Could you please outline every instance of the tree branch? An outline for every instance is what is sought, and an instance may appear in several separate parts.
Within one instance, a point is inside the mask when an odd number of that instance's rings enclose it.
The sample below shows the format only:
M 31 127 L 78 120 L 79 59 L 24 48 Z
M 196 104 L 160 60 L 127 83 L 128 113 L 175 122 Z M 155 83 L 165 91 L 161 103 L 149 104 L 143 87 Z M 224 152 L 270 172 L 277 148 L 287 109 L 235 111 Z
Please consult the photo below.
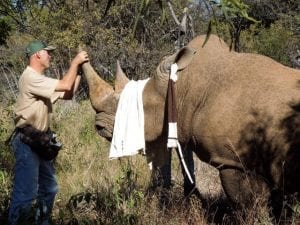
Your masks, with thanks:
M 175 22 L 179 27 L 180 25 L 180 23 L 177 17 L 178 16 L 176 16 L 171 3 L 169 0 L 167 3 L 172 16 Z
M 183 17 L 180 23 L 173 9 L 173 7 L 170 1 L 167 2 L 167 3 L 172 16 L 175 22 L 178 26 L 181 32 L 187 33 L 186 32 L 187 28 L 186 23 L 187 25 L 187 8 L 184 8 L 183 13 Z

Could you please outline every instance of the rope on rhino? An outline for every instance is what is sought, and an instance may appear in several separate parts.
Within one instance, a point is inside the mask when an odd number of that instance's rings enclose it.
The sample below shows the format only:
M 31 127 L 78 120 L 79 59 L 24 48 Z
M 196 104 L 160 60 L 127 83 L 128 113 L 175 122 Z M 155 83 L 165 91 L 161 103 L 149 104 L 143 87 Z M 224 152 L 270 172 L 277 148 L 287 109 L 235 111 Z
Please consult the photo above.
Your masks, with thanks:
M 186 174 L 190 180 L 191 184 L 195 184 L 191 176 L 184 159 L 182 152 L 181 146 L 178 140 L 177 127 L 177 112 L 176 99 L 175 84 L 177 80 L 177 73 L 178 67 L 176 63 L 175 63 L 171 65 L 170 74 L 168 85 L 168 90 L 167 94 L 168 106 L 167 104 L 168 110 L 168 136 L 167 147 L 172 149 L 176 148 L 182 165 Z

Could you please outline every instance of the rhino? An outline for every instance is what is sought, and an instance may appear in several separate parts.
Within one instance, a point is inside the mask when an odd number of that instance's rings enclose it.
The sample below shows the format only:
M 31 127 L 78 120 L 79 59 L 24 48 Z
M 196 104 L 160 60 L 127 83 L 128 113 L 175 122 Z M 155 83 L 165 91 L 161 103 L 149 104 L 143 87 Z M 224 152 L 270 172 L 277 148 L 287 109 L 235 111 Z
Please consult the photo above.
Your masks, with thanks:
M 176 95 L 176 104 L 178 112 L 178 139 L 185 151 L 193 151 L 201 161 L 208 163 L 218 169 L 222 186 L 228 198 L 237 207 L 252 207 L 252 199 L 259 193 L 266 193 L 267 198 L 272 200 L 274 196 L 299 193 L 300 187 L 300 71 L 283 65 L 268 57 L 259 54 L 239 53 L 231 50 L 222 39 L 212 34 L 206 43 L 206 35 L 201 35 L 193 39 L 184 47 L 174 54 L 163 58 L 145 86 L 143 92 L 143 102 L 145 123 L 144 125 L 147 157 L 153 161 L 155 167 L 162 167 L 168 158 L 167 139 L 166 97 L 171 64 L 177 63 L 178 69 L 178 79 L 175 85 Z M 95 127 L 100 135 L 108 140 L 112 138 L 115 116 L 120 94 L 129 80 L 118 65 L 114 87 L 102 80 L 89 63 L 85 63 L 82 67 L 88 83 L 91 104 L 96 113 Z

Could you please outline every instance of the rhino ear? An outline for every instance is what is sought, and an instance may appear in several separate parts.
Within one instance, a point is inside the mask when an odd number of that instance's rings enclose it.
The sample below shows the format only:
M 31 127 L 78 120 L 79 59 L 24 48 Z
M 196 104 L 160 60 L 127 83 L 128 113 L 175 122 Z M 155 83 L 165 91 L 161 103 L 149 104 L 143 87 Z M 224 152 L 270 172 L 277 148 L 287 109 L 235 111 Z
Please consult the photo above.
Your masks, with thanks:
M 193 57 L 196 52 L 195 50 L 189 47 L 183 47 L 176 53 L 171 56 L 170 56 L 163 61 L 160 67 L 161 72 L 167 73 L 169 71 L 172 64 L 176 63 L 178 67 L 178 70 L 181 70 L 188 66 L 191 61 L 192 61 Z
M 129 81 L 129 79 L 128 79 L 120 66 L 120 64 L 118 60 L 117 61 L 116 75 L 115 84 L 115 88 L 114 88 L 116 92 L 123 90 L 123 89 L 125 86 Z
M 193 57 L 196 52 L 195 50 L 189 47 L 183 47 L 177 54 L 176 52 L 174 63 L 176 63 L 178 66 L 178 70 L 181 70 L 188 66 L 191 61 L 192 61 Z

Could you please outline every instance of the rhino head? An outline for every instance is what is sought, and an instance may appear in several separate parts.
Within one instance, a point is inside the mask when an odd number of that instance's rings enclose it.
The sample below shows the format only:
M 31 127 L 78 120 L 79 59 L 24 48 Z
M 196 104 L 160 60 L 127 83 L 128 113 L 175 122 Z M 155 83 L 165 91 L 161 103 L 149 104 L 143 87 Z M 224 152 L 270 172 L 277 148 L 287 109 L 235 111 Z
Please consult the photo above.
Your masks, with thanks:
M 111 140 L 112 136 L 114 120 L 115 120 L 115 115 L 120 94 L 124 87 L 127 83 L 129 81 L 122 70 L 118 61 L 117 63 L 116 78 L 115 82 L 113 86 L 103 80 L 96 72 L 89 62 L 83 64 L 82 67 L 83 72 L 86 77 L 88 83 L 89 89 L 89 93 L 91 104 L 96 113 L 95 127 L 99 135 L 107 139 L 107 140 Z
M 95 127 L 99 135 L 110 141 L 112 138 L 115 116 L 120 95 L 124 87 L 129 81 L 120 66 L 119 61 L 117 61 L 117 66 L 114 85 L 113 86 L 103 80 L 96 72 L 89 62 L 82 65 L 82 69 L 88 83 L 89 89 L 89 93 L 91 104 L 96 113 Z M 192 58 L 195 51 L 187 47 L 183 47 L 180 51 L 173 55 L 164 58 L 158 66 L 154 75 L 147 84 L 149 86 L 147 95 L 150 99 L 155 97 L 152 92 L 156 92 L 156 95 L 160 96 L 162 100 L 156 103 L 160 109 L 162 117 L 164 112 L 164 105 L 167 88 L 170 67 L 172 63 L 177 63 L 179 71 L 183 69 L 188 65 Z M 143 101 L 149 101 L 146 97 Z

